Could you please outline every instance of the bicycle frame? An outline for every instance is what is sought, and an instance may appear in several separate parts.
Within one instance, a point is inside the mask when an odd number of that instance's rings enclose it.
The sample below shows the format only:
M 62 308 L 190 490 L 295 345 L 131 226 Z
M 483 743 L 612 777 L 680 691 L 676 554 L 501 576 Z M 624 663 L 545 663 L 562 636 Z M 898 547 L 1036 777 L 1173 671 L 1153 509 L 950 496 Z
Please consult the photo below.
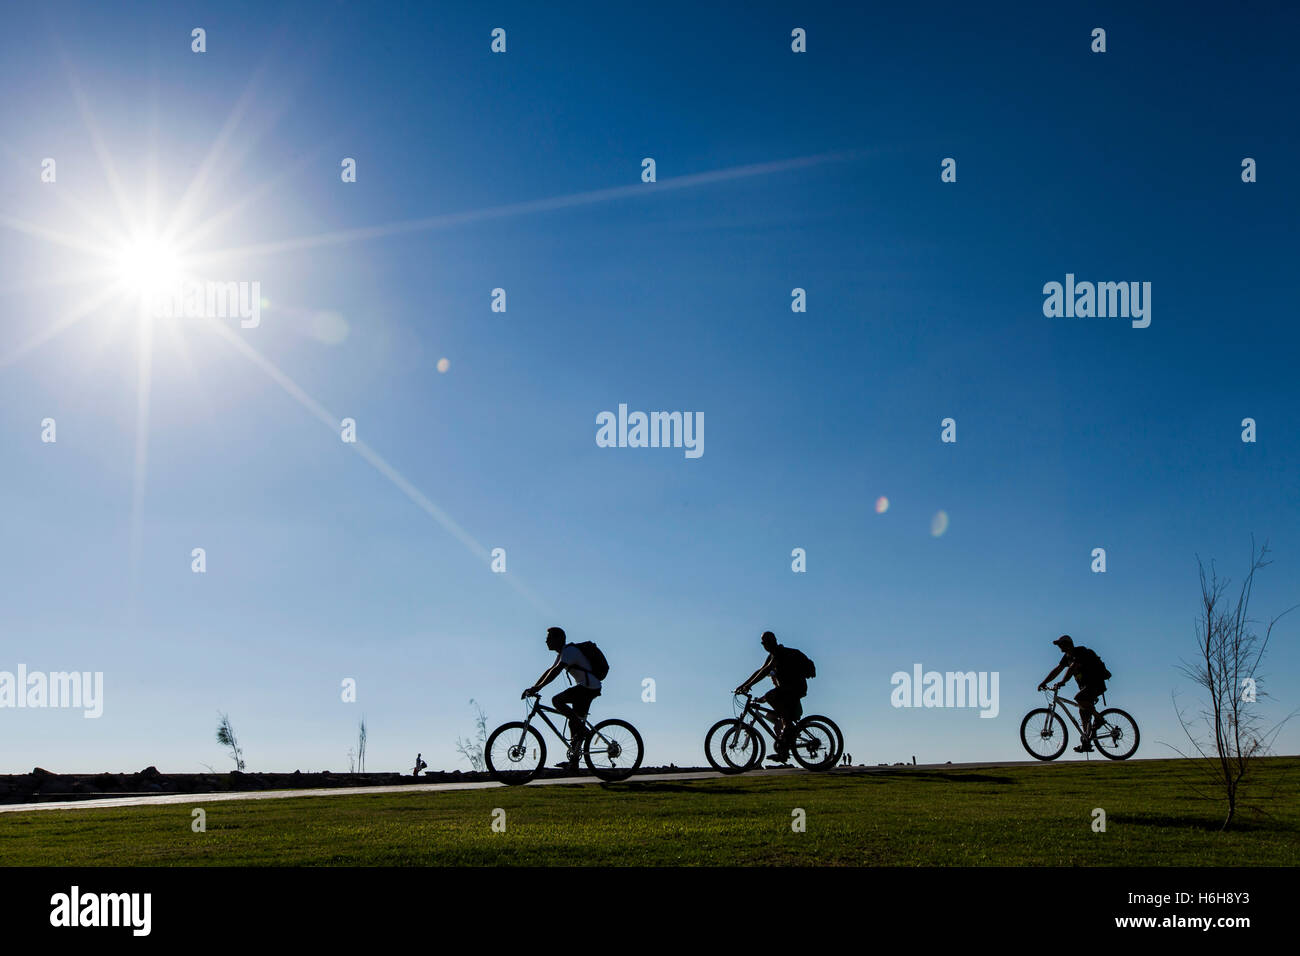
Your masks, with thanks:
M 1066 705 L 1072 705 L 1076 710 L 1080 708 L 1077 700 L 1062 696 L 1058 690 L 1054 690 L 1052 701 L 1047 708 L 1052 714 L 1056 712 L 1058 702 L 1062 705 L 1061 710 L 1069 720 L 1081 738 L 1085 735 L 1081 724 Z M 1097 717 L 1092 728 L 1093 735 L 1101 727 L 1106 725 L 1105 721 L 1100 718 L 1100 709 L 1095 710 Z
M 745 708 L 737 719 L 752 729 L 756 724 L 762 727 L 775 743 L 777 737 L 774 724 L 769 724 L 767 718 L 775 719 L 775 712 L 773 708 L 764 706 L 751 696 L 747 700 Z M 752 719 L 746 721 L 747 717 Z
M 563 718 L 562 726 L 567 726 L 569 715 L 556 708 L 543 704 L 539 696 L 534 698 L 534 704 L 524 721 L 525 726 L 530 726 L 534 716 L 540 716 L 542 720 L 551 730 L 567 747 L 571 745 L 571 741 L 562 730 L 551 721 L 547 714 L 554 714 Z M 591 735 L 593 731 L 593 726 L 588 718 L 583 717 L 583 723 L 586 735 Z
M 762 736 L 756 728 L 761 728 L 775 744 L 779 741 L 774 722 L 779 718 L 774 708 L 769 705 L 765 706 L 751 695 L 746 694 L 746 705 L 736 719 L 739 723 L 754 732 L 761 742 Z M 821 748 L 816 736 L 806 732 L 795 736 L 795 730 L 800 724 L 800 720 L 792 720 L 790 730 L 792 748 L 816 754 Z M 826 732 L 831 733 L 830 749 L 834 750 L 838 744 L 828 727 Z

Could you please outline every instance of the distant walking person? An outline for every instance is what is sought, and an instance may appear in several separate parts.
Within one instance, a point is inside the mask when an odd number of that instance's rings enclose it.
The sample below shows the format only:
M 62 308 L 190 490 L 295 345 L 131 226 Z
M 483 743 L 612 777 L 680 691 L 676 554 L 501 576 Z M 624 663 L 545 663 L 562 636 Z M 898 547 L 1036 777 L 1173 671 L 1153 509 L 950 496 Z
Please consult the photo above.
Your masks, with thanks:
M 584 648 L 589 648 L 592 653 L 599 653 L 591 643 L 575 644 L 568 643 L 565 631 L 558 627 L 550 627 L 546 633 L 546 647 L 557 654 L 555 662 L 545 671 L 534 685 L 523 692 L 521 699 L 536 694 L 558 676 L 561 670 L 565 671 L 573 685 L 552 698 L 552 706 L 568 718 L 570 737 L 566 760 L 556 766 L 572 771 L 576 771 L 584 735 L 584 723 L 593 700 L 601 694 L 602 684 L 595 672 L 596 666 Z
M 418 776 L 421 771 L 427 767 L 427 763 L 422 760 L 422 754 L 417 752 L 417 758 L 413 772 L 413 776 Z
M 779 644 L 773 632 L 767 631 L 761 635 L 760 642 L 769 655 L 763 665 L 735 691 L 739 694 L 748 693 L 753 685 L 770 676 L 775 686 L 758 700 L 771 706 L 775 714 L 776 743 L 774 752 L 768 759 L 777 764 L 784 764 L 789 761 L 795 726 L 803 713 L 801 699 L 807 695 L 807 678 L 814 675 L 811 661 L 801 651 Z
M 1099 655 L 1091 649 L 1081 645 L 1076 646 L 1069 635 L 1063 635 L 1052 642 L 1064 652 L 1062 659 L 1040 684 L 1037 689 L 1042 692 L 1059 672 L 1066 671 L 1062 679 L 1051 687 L 1056 691 L 1072 677 L 1076 680 L 1078 688 L 1075 699 L 1078 704 L 1083 728 L 1081 744 L 1072 749 L 1076 752 L 1084 753 L 1093 751 L 1091 734 L 1096 715 L 1096 701 L 1106 690 L 1106 681 L 1112 676 Z

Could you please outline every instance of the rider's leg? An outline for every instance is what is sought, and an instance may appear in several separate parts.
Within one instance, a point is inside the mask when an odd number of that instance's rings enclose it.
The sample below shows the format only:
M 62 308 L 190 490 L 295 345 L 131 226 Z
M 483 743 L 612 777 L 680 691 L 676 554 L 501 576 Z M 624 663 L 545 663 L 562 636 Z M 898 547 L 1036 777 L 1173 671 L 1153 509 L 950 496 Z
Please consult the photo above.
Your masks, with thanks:
M 777 715 L 774 719 L 775 745 L 774 756 L 781 758 L 788 756 L 788 748 L 785 744 L 786 740 L 786 722 L 784 718 Z
M 775 735 L 774 760 L 783 763 L 788 760 L 793 741 L 795 725 L 802 712 L 802 708 L 797 698 L 789 694 L 782 688 L 776 688 L 766 696 L 775 713 L 774 728 Z
M 573 701 L 573 691 L 575 688 L 571 687 L 553 696 L 551 703 L 553 708 L 558 711 L 567 718 L 571 713 L 570 703 Z
M 803 713 L 802 704 L 798 697 L 791 694 L 785 699 L 783 716 L 785 725 L 784 739 L 780 745 L 782 751 L 788 753 L 794 745 L 795 731 L 796 726 Z
M 568 751 L 565 763 L 571 768 L 576 768 L 585 732 L 585 721 L 592 702 L 597 694 L 589 689 L 579 686 L 573 686 L 554 696 L 552 702 L 554 708 L 567 718 L 569 733 Z
M 1098 700 L 1105 694 L 1107 687 L 1103 681 L 1088 688 L 1088 698 L 1090 725 L 1090 731 L 1094 736 L 1104 726 L 1104 721 L 1101 717 L 1098 706 Z
M 561 766 L 566 766 L 573 770 L 577 765 L 577 740 L 580 735 L 582 722 L 577 713 L 577 708 L 580 696 L 579 692 L 583 689 L 574 685 L 559 693 L 552 698 L 552 706 L 562 715 L 567 718 L 569 731 L 568 749 L 565 760 Z
M 786 743 L 786 706 L 784 696 L 780 688 L 776 687 L 768 692 L 759 699 L 772 708 L 773 714 L 774 748 L 768 759 L 782 764 L 789 759 L 789 749 Z
M 1098 695 L 1089 688 L 1081 689 L 1076 696 L 1076 702 L 1078 703 L 1082 727 L 1082 736 L 1080 746 L 1075 748 L 1076 752 L 1088 752 L 1092 750 L 1092 736 L 1096 721 L 1096 714 L 1095 703 Z
M 586 688 L 576 687 L 573 689 L 580 692 L 575 697 L 569 722 L 570 738 L 575 755 L 579 752 L 586 734 L 585 724 L 592 703 L 598 694 Z
M 1080 700 L 1080 711 L 1085 735 L 1090 737 L 1098 722 L 1096 705 L 1097 697 L 1090 692 Z

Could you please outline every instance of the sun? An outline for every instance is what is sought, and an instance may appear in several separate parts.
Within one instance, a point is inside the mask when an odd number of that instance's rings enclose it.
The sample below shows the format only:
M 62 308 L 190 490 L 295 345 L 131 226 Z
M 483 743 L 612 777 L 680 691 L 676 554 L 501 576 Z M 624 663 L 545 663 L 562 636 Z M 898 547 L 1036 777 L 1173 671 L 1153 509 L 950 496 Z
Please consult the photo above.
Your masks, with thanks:
M 175 246 L 155 236 L 139 235 L 122 242 L 114 253 L 114 270 L 117 280 L 128 293 L 135 294 L 145 300 L 173 287 L 180 281 L 183 273 L 183 264 Z

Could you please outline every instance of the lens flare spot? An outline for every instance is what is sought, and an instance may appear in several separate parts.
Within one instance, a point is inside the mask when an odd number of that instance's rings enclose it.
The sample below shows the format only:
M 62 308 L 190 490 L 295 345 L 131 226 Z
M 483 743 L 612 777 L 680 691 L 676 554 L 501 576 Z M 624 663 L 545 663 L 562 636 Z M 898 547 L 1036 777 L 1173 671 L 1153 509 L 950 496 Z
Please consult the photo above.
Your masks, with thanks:
M 936 538 L 942 536 L 948 528 L 949 524 L 949 517 L 945 511 L 941 510 L 932 517 L 930 531 L 932 536 Z
M 327 345 L 337 345 L 343 342 L 348 336 L 350 329 L 348 322 L 340 313 L 329 311 L 322 311 L 314 315 L 311 320 L 310 333 L 317 341 Z
M 436 366 L 439 373 L 444 373 L 448 371 L 450 363 L 446 357 L 439 359 Z
M 889 509 L 889 499 L 885 496 L 880 496 L 875 503 L 875 510 L 877 514 L 883 514 Z

